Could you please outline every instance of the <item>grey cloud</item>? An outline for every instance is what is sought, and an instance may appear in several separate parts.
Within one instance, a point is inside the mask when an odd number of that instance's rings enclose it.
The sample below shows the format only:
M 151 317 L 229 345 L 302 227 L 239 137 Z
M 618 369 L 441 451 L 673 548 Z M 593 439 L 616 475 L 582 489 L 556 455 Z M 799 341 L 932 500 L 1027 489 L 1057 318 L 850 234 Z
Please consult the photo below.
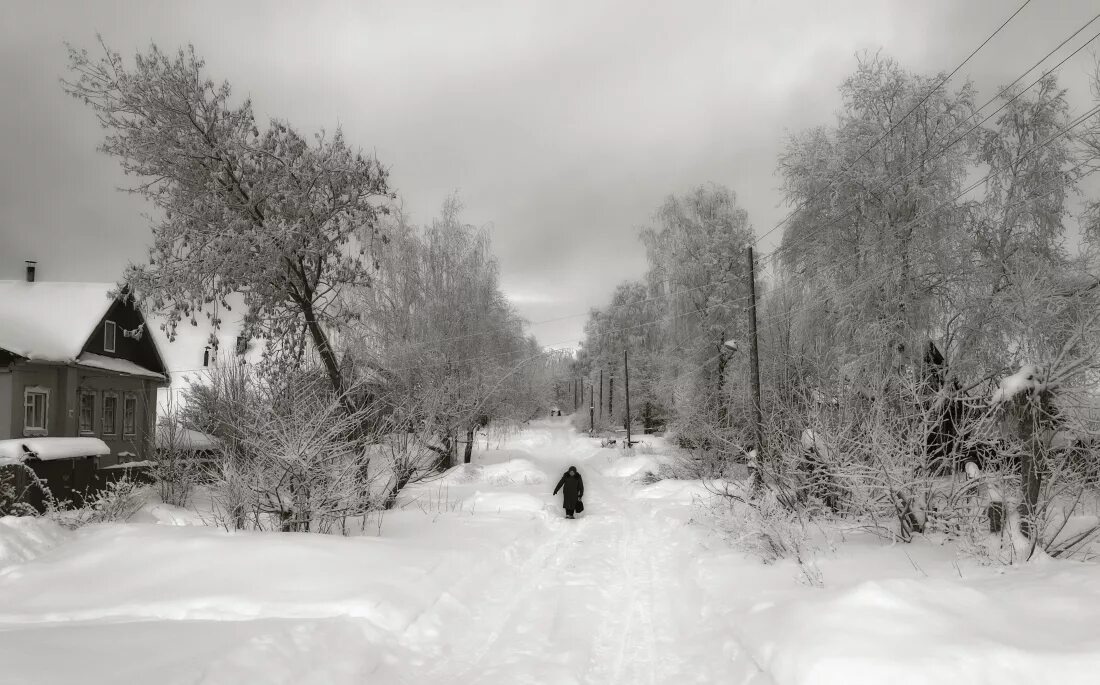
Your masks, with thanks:
M 0 110 L 0 277 L 16 278 L 24 257 L 37 257 L 47 278 L 115 280 L 128 260 L 141 258 L 149 235 L 141 203 L 113 189 L 124 182 L 115 162 L 94 151 L 102 135 L 89 111 L 62 94 L 57 82 L 65 67 L 63 40 L 91 47 L 96 29 L 125 56 L 155 41 L 166 49 L 193 41 L 214 79 L 229 79 L 239 97 L 251 97 L 259 114 L 287 119 L 304 131 L 342 125 L 347 135 L 387 163 L 414 221 L 429 221 L 446 195 L 457 189 L 472 223 L 491 225 L 506 288 L 518 293 L 553 293 L 553 302 L 517 301 L 517 308 L 532 321 L 578 313 L 606 301 L 615 282 L 642 274 L 645 254 L 635 235 L 665 195 L 711 181 L 733 187 L 760 235 L 785 216 L 773 169 L 786 132 L 831 122 L 840 103 L 835 88 L 854 66 L 854 52 L 882 47 L 909 68 L 929 72 L 951 69 L 1018 5 L 1015 0 L 937 3 L 839 1 L 639 3 L 623 0 L 518 3 L 504 1 L 475 3 L 332 3 L 7 2 L 0 11 L 0 76 L 12 100 Z M 1035 3 L 966 68 L 985 96 L 1024 69 L 1095 13 L 1092 2 Z M 545 344 L 579 338 L 584 316 L 532 329 Z M 1088 97 L 1084 60 L 1064 80 L 1079 99 Z

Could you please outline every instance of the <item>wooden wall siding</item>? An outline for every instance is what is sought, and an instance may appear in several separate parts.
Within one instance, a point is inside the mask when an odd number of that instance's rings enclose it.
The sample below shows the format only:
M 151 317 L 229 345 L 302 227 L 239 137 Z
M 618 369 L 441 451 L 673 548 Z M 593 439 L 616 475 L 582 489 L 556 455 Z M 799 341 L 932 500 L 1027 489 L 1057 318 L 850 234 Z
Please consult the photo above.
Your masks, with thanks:
M 47 436 L 67 437 L 66 428 L 67 403 L 61 378 L 65 367 L 40 364 L 24 364 L 16 364 L 12 371 L 9 414 L 10 426 L 10 438 L 24 438 L 24 392 L 27 387 L 40 386 L 49 390 L 49 396 L 47 414 Z
M 94 422 L 95 429 L 94 436 L 104 441 L 112 451 L 110 456 L 100 458 L 100 466 L 106 466 L 150 458 L 156 410 L 156 384 L 144 379 L 81 369 L 77 386 L 74 392 L 77 420 L 70 435 L 79 436 L 79 396 L 81 391 L 93 391 L 96 395 Z M 103 393 L 115 392 L 118 397 L 115 434 L 103 433 Z M 125 435 L 124 430 L 125 398 L 129 394 L 133 394 L 137 400 L 134 435 Z M 134 457 L 119 457 L 119 452 L 132 452 Z
M 0 368 L 0 439 L 8 439 L 12 437 L 12 411 L 11 407 L 12 401 L 12 378 L 13 374 L 8 369 Z
M 96 393 L 93 436 L 104 440 L 111 449 L 111 455 L 99 458 L 101 467 L 151 458 L 156 412 L 156 383 L 146 379 L 59 365 L 21 363 L 12 367 L 11 373 L 0 373 L 0 430 L 0 439 L 24 437 L 23 393 L 27 386 L 41 386 L 50 390 L 47 428 L 49 437 L 79 437 L 80 393 L 86 390 Z M 119 399 L 116 419 L 117 429 L 114 434 L 104 434 L 102 423 L 103 395 L 106 391 L 117 393 Z M 135 433 L 131 435 L 124 434 L 125 397 L 130 393 L 136 398 Z M 118 457 L 119 452 L 132 452 L 134 457 Z

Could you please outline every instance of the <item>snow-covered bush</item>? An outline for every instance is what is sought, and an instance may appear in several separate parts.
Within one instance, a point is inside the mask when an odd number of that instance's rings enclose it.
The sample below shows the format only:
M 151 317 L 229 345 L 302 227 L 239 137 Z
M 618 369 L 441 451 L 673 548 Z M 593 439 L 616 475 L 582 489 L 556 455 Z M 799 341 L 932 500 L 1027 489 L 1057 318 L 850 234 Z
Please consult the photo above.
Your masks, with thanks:
M 154 452 L 154 465 L 152 472 L 161 500 L 165 503 L 180 507 L 187 507 L 193 488 L 201 480 L 203 467 L 187 439 L 188 434 L 177 411 L 174 406 L 170 406 L 157 427 L 157 446 Z
M 17 466 L 0 466 L 0 516 L 12 515 L 17 516 L 34 515 L 38 512 L 32 507 L 21 500 L 21 495 L 16 486 L 16 476 L 14 469 L 23 467 Z
M 80 518 L 81 523 L 97 523 L 121 521 L 125 521 L 132 517 L 143 505 L 145 501 L 145 486 L 128 478 L 124 477 L 107 483 L 105 487 L 88 498 Z
M 188 421 L 213 433 L 221 443 L 220 453 L 203 471 L 215 507 L 215 519 L 224 527 L 325 533 L 346 530 L 347 521 L 380 507 L 379 497 L 371 488 L 378 476 L 368 468 L 373 454 L 369 446 L 380 441 L 380 403 L 363 401 L 361 408 L 349 411 L 349 404 L 334 395 L 316 369 L 262 373 L 214 368 L 208 381 L 192 392 L 202 400 L 188 407 Z
M 812 524 L 805 514 L 793 510 L 779 501 L 771 491 L 752 499 L 749 489 L 726 485 L 721 497 L 717 497 L 704 504 L 704 519 L 733 546 L 757 557 L 767 564 L 786 559 L 793 559 L 798 565 L 803 582 L 818 587 L 823 586 L 823 578 L 815 560 L 820 551 L 810 534 Z

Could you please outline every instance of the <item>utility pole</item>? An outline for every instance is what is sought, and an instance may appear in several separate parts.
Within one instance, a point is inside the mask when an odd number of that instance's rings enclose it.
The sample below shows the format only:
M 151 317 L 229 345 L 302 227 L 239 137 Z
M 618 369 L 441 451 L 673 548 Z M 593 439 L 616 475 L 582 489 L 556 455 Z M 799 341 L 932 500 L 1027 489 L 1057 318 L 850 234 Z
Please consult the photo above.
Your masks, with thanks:
M 631 445 L 631 422 L 630 409 L 629 386 L 629 377 L 628 350 L 624 349 L 624 364 L 625 386 L 625 402 L 626 414 L 625 425 L 627 433 L 627 441 L 626 445 L 629 449 Z
M 755 263 L 753 249 L 750 245 L 748 251 L 749 268 L 750 314 L 751 358 L 751 367 L 754 409 L 755 432 L 757 456 L 758 460 L 763 458 L 762 433 L 762 411 L 759 364 L 759 349 L 757 323 L 757 303 L 755 283 Z
M 599 373 L 599 380 L 600 384 L 599 395 L 599 414 L 602 423 L 603 413 L 603 389 L 604 385 L 603 378 L 603 370 L 601 369 Z
M 614 377 L 613 373 L 609 372 L 609 382 L 608 405 L 608 411 L 609 423 L 613 424 L 614 420 L 613 418 L 614 414 L 613 410 L 614 388 Z
M 589 390 L 590 414 L 590 432 L 594 431 L 594 415 L 595 409 L 593 401 L 593 388 L 590 384 Z

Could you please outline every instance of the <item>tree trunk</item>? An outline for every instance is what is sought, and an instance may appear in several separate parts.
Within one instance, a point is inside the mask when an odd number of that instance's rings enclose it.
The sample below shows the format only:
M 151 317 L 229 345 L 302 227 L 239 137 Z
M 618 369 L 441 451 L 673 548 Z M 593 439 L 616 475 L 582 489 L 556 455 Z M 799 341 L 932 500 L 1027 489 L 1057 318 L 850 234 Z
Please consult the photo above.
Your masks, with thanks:
M 467 429 L 467 439 L 464 452 L 464 463 L 467 464 L 471 463 L 474 435 L 474 429 Z
M 1022 500 L 1019 507 L 1021 532 L 1031 539 L 1035 539 L 1038 531 L 1036 518 L 1038 511 L 1038 504 L 1042 480 L 1042 474 L 1040 468 L 1040 444 L 1041 440 L 1039 431 L 1035 431 L 1030 437 L 1027 448 L 1024 452 L 1021 461 L 1021 474 Z
M 312 302 L 304 300 L 300 303 L 305 319 L 307 329 L 329 377 L 332 388 L 346 408 L 351 406 L 350 401 L 346 396 L 345 386 L 339 364 L 331 347 L 326 333 L 316 319 L 315 312 Z

